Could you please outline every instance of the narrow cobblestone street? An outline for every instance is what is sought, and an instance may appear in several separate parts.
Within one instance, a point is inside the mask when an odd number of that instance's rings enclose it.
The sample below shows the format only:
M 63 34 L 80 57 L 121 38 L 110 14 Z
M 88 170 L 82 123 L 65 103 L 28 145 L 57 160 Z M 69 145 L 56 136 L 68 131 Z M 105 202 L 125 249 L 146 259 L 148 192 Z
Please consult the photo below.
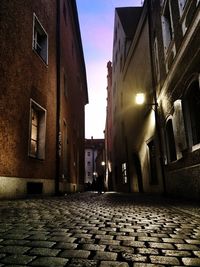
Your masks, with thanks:
M 58 198 L 30 199 L 0 202 L 0 266 L 37 266 L 60 267 L 64 266 L 77 267 L 87 266 L 114 267 L 125 267 L 132 266 L 136 267 L 155 266 L 200 266 L 200 207 L 188 202 L 175 201 L 171 199 L 149 196 L 109 193 L 99 195 L 95 193 L 78 193 Z

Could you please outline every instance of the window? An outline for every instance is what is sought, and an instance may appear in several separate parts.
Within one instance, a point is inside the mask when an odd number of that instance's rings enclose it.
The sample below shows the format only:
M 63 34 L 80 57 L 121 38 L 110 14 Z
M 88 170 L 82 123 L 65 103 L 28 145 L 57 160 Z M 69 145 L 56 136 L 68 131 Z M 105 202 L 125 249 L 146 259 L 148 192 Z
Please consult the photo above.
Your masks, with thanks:
M 30 107 L 30 132 L 29 151 L 29 156 L 39 159 L 44 159 L 45 157 L 45 144 L 46 124 L 46 110 L 36 103 L 35 101 L 31 100 Z
M 176 152 L 175 141 L 174 134 L 173 130 L 172 119 L 170 119 L 167 121 L 166 128 L 166 138 L 167 152 L 167 156 L 168 162 L 171 162 L 176 160 L 177 159 Z
M 68 96 L 68 86 L 67 77 L 65 73 L 64 76 L 64 94 L 67 99 Z
M 87 154 L 89 156 L 92 154 L 88 151 Z
M 178 1 L 179 6 L 180 16 L 182 16 L 185 6 L 187 0 L 178 0 Z
M 65 24 L 67 24 L 67 12 L 66 3 L 64 0 L 63 7 L 63 17 L 64 15 Z
M 190 86 L 186 95 L 184 103 L 185 103 L 184 108 L 185 114 L 185 119 L 188 137 L 189 145 L 190 147 L 200 143 L 200 92 L 199 83 L 198 81 L 194 81 Z
M 155 38 L 154 43 L 154 54 L 155 62 L 155 66 L 157 81 L 159 81 L 160 77 L 160 69 L 159 60 L 158 47 L 158 43 L 157 38 Z
M 48 63 L 48 36 L 46 32 L 38 19 L 34 13 L 33 20 L 33 49 L 40 57 L 47 65 Z
M 87 163 L 88 166 L 91 166 L 91 162 L 89 160 Z
M 150 184 L 153 185 L 158 184 L 157 170 L 156 157 L 156 148 L 154 140 L 150 141 L 147 145 L 148 147 L 149 157 L 150 174 Z
M 127 167 L 126 163 L 122 163 L 122 176 L 123 184 L 126 184 L 128 182 L 127 175 Z
M 166 5 L 163 13 L 162 20 L 163 37 L 165 52 L 166 52 L 168 48 L 173 37 L 173 28 L 171 12 L 170 0 L 168 0 L 166 3 Z

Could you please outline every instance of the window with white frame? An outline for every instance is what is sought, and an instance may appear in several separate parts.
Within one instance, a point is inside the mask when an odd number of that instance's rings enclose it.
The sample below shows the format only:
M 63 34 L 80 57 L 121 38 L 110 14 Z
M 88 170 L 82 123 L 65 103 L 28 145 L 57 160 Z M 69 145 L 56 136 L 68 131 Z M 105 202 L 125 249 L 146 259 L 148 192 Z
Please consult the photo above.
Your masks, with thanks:
M 47 65 L 48 63 L 48 36 L 45 30 L 40 22 L 37 17 L 35 13 L 34 12 L 33 19 L 33 46 L 32 44 L 33 49 L 41 58 Z
M 163 35 L 164 47 L 166 53 L 167 51 L 169 46 L 173 38 L 173 27 L 172 18 L 170 0 L 167 0 L 166 5 L 165 5 L 162 17 L 162 27 Z
M 29 150 L 29 156 L 39 159 L 45 159 L 45 149 L 46 129 L 46 110 L 43 108 L 41 106 L 31 99 L 30 106 L 30 131 Z

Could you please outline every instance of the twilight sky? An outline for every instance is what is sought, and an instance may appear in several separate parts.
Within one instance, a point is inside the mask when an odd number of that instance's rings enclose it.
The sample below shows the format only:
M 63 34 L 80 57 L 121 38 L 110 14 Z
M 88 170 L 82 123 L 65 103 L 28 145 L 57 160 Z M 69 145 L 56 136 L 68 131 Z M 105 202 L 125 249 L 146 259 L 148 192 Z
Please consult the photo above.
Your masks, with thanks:
M 106 109 L 107 85 L 107 62 L 112 60 L 113 31 L 114 29 L 114 13 L 115 7 L 137 6 L 141 6 L 143 1 L 139 0 L 76 0 L 77 4 L 79 19 L 83 47 L 86 67 L 89 99 L 89 103 L 86 107 L 86 111 L 85 118 L 86 122 L 85 137 L 88 138 L 94 137 L 95 138 L 104 138 L 103 132 L 105 128 Z

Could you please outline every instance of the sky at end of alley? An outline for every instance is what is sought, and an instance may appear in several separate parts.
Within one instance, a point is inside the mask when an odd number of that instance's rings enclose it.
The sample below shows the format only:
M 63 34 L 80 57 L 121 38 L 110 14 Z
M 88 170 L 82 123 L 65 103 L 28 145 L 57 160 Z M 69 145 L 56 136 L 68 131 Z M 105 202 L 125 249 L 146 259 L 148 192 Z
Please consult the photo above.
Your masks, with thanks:
M 84 55 L 86 68 L 88 88 L 89 102 L 86 106 L 85 111 L 85 138 L 91 138 L 92 135 L 95 138 L 104 138 L 104 134 L 106 115 L 106 107 L 107 103 L 106 99 L 107 95 L 107 62 L 112 60 L 112 47 L 113 43 L 114 21 L 115 7 L 142 6 L 143 1 L 139 0 L 76 0 L 78 12 L 82 41 Z

